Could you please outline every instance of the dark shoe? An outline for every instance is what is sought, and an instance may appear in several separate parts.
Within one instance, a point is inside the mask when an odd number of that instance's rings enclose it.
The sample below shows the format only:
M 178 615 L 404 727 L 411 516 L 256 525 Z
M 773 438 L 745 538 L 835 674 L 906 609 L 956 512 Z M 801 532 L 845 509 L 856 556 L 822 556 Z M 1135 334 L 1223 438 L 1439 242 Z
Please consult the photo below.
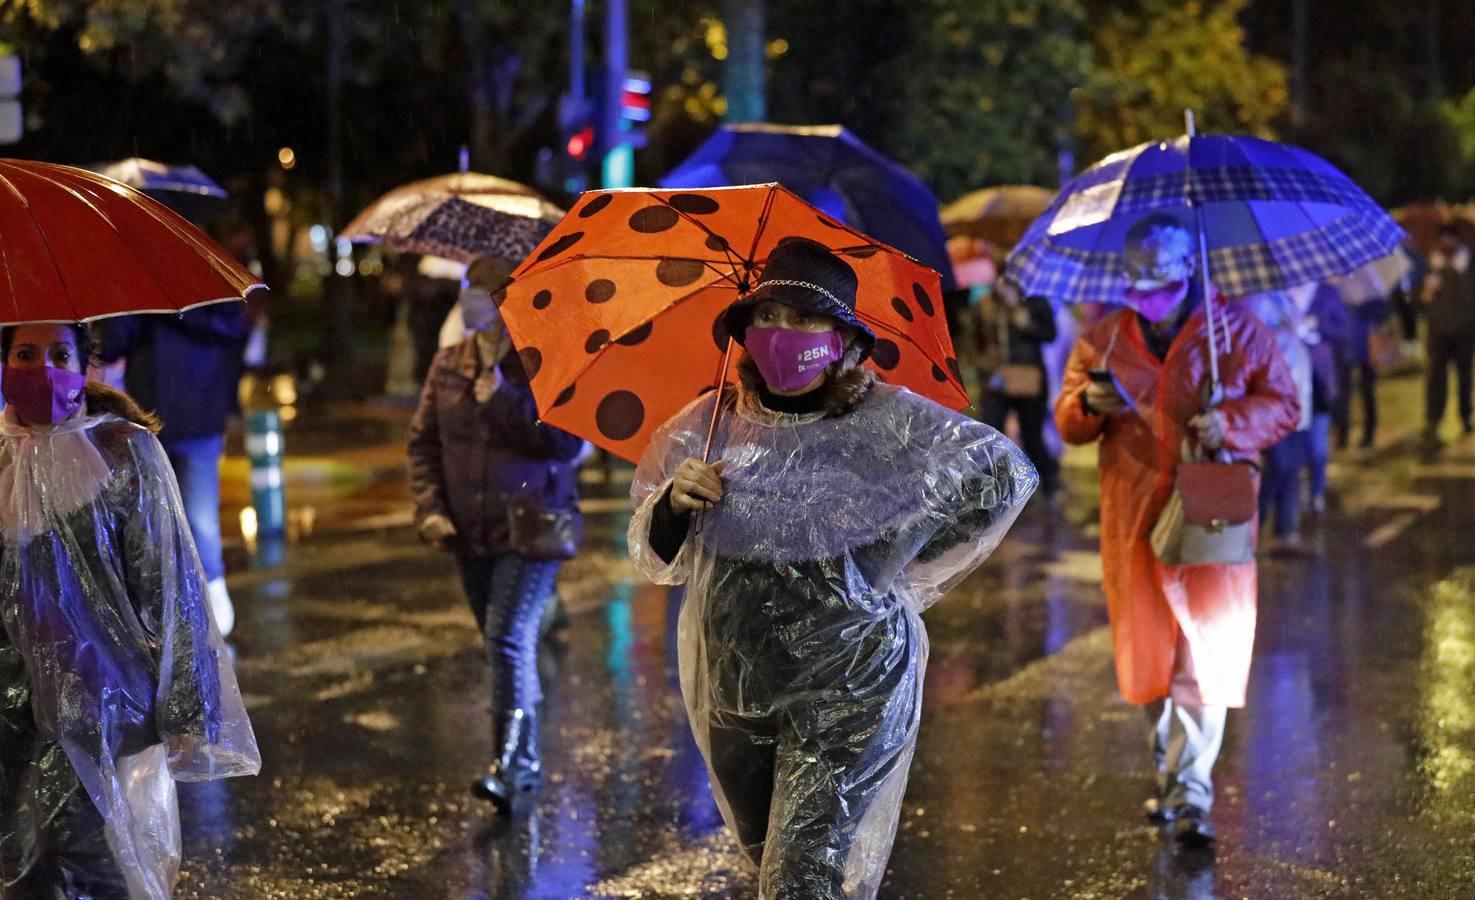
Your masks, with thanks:
M 1171 811 L 1171 830 L 1174 840 L 1182 846 L 1189 848 L 1207 848 L 1216 841 L 1216 833 L 1204 810 L 1191 804 L 1181 804 Z
M 499 813 L 507 813 L 512 807 L 517 795 L 533 792 L 541 786 L 541 770 L 534 768 L 517 767 L 511 770 L 504 770 L 500 764 L 495 764 L 489 773 L 473 781 L 469 789 L 474 797 L 491 802 Z
M 1165 806 L 1159 797 L 1150 797 L 1144 803 L 1144 815 L 1149 823 L 1160 826 L 1172 823 L 1174 810 Z
M 508 714 L 503 723 L 499 757 L 488 774 L 471 783 L 471 791 L 474 796 L 489 801 L 503 814 L 511 810 L 516 795 L 536 790 L 541 784 L 541 764 L 537 754 L 537 724 L 533 713 L 515 708 Z
M 498 772 L 492 772 L 472 782 L 470 789 L 473 796 L 492 803 L 499 814 L 505 814 L 510 811 L 512 805 L 513 793 L 510 787 Z

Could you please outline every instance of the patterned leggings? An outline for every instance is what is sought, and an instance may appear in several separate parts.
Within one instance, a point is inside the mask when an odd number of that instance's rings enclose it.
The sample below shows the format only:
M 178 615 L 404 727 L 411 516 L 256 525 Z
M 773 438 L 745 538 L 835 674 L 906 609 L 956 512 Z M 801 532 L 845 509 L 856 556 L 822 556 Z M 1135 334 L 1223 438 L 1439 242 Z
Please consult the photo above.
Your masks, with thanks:
M 524 711 L 528 724 L 523 735 L 532 757 L 536 758 L 536 709 L 543 696 L 536 662 L 540 627 L 547 605 L 553 600 L 556 575 L 561 563 L 556 561 L 536 561 L 511 554 L 487 557 L 465 557 L 459 560 L 464 589 L 485 641 L 492 674 L 493 737 L 495 753 L 502 753 L 509 717 L 515 709 Z

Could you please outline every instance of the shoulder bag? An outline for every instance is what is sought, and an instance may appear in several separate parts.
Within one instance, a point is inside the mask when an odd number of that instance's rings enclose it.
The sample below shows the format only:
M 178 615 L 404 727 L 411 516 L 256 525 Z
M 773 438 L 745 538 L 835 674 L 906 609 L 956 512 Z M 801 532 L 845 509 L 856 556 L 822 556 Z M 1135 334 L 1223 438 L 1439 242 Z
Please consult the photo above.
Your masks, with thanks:
M 1255 516 L 1258 504 L 1255 466 L 1249 462 L 1235 461 L 1222 448 L 1209 460 L 1200 459 L 1184 442 L 1183 461 L 1176 466 L 1174 493 L 1153 527 L 1150 537 L 1152 549 L 1162 563 L 1177 566 L 1238 564 L 1253 561 L 1255 546 Z M 1213 298 L 1206 299 L 1210 327 L 1209 344 L 1213 377 L 1206 407 L 1211 410 L 1218 394 L 1218 349 L 1213 320 Z
M 515 553 L 527 559 L 539 561 L 571 560 L 577 554 L 582 538 L 582 518 L 576 510 L 551 510 L 540 496 L 528 494 L 512 497 L 507 506 L 509 545 Z M 556 476 L 550 465 L 547 482 L 551 488 Z

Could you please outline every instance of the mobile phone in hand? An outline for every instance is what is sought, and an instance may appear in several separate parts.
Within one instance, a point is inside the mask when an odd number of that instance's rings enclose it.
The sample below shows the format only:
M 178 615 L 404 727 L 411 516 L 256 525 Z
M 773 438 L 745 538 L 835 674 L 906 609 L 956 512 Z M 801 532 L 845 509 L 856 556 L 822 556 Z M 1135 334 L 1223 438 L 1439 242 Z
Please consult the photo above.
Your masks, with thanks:
M 1131 396 L 1123 387 L 1112 371 L 1108 369 L 1088 369 L 1086 373 L 1093 383 L 1110 387 L 1123 401 L 1129 410 L 1136 412 L 1135 404 Z

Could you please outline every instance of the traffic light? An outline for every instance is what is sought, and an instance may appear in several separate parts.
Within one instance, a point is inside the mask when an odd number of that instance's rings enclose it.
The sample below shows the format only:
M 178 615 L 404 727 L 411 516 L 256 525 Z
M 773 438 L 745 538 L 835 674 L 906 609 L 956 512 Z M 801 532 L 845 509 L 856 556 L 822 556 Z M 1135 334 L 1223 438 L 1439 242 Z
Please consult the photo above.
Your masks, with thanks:
M 627 75 L 622 84 L 620 119 L 624 137 L 623 142 L 637 149 L 643 149 L 647 143 L 646 127 L 652 116 L 652 103 L 651 99 L 652 83 L 649 74 L 631 71 Z
M 567 140 L 565 148 L 567 156 L 571 159 L 580 162 L 586 161 L 593 146 L 595 138 L 593 125 L 586 125 L 580 130 L 570 135 Z
M 595 105 L 584 97 L 565 94 L 559 104 L 559 128 L 562 144 L 558 177 L 562 188 L 570 193 L 580 193 L 586 188 L 588 180 L 588 167 L 594 159 L 596 147 Z

